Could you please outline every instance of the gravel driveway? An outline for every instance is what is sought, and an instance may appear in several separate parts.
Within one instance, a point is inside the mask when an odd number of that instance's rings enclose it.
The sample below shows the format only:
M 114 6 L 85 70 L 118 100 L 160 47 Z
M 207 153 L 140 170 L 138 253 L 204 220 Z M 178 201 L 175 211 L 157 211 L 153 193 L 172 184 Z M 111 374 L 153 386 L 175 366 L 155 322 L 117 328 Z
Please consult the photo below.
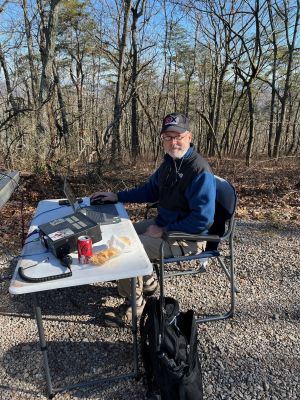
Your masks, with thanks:
M 300 299 L 299 291 L 300 250 L 300 230 L 296 228 L 274 227 L 258 222 L 238 220 L 235 239 L 237 280 L 240 291 L 237 300 L 237 308 L 234 318 L 226 321 L 201 324 L 198 329 L 199 350 L 201 354 L 205 400 L 219 399 L 242 400 L 298 400 L 300 396 Z M 54 291 L 42 294 L 41 299 L 45 330 L 49 346 L 50 367 L 55 387 L 87 379 L 100 374 L 123 373 L 127 371 L 131 353 L 131 335 L 129 330 L 103 327 L 103 313 L 121 302 L 116 296 L 116 288 L 114 282 Z M 0 285 L 0 343 L 1 347 L 0 362 L 0 400 L 46 399 L 42 360 L 38 344 L 37 331 L 29 296 L 11 297 L 8 293 L 8 281 Z M 224 295 L 223 274 L 211 263 L 206 272 L 195 277 L 177 278 L 167 281 L 166 294 L 178 298 L 182 309 L 192 308 L 202 311 L 209 310 L 213 312 L 225 305 L 227 301 Z M 142 380 L 130 380 L 58 394 L 54 399 L 101 399 L 106 400 L 145 399 L 145 391 Z M 7 264 L 2 264 L 0 271 L 2 276 L 11 272 Z

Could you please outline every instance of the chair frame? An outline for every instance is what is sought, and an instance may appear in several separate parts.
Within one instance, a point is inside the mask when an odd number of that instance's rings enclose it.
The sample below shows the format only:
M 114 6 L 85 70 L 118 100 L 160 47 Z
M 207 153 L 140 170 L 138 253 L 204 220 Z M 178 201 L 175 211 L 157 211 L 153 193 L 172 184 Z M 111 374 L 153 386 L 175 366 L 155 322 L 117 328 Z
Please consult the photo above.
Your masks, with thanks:
M 239 291 L 235 284 L 234 251 L 234 246 L 233 242 L 235 226 L 235 212 L 237 200 L 236 192 L 233 186 L 227 181 L 216 176 L 216 180 L 220 183 L 225 182 L 231 187 L 234 204 L 231 204 L 232 211 L 229 216 L 225 220 L 225 230 L 222 235 L 210 234 L 191 234 L 180 232 L 165 232 L 163 235 L 163 240 L 160 247 L 159 271 L 156 271 L 159 277 L 160 289 L 160 296 L 164 296 L 164 278 L 169 278 L 174 276 L 187 275 L 193 275 L 203 271 L 201 264 L 197 267 L 183 271 L 173 272 L 165 272 L 165 265 L 171 263 L 180 263 L 188 261 L 195 260 L 216 259 L 220 267 L 225 274 L 229 282 L 230 288 L 230 303 L 228 311 L 222 314 L 205 316 L 196 319 L 196 323 L 201 323 L 219 320 L 223 320 L 233 316 L 235 310 L 236 294 Z M 170 244 L 176 240 L 199 241 L 204 241 L 216 244 L 216 250 L 207 250 L 193 255 L 165 258 L 164 253 L 164 248 L 166 244 Z M 222 241 L 228 243 L 229 255 L 223 255 L 217 248 Z M 158 206 L 153 204 L 147 206 L 146 215 L 147 216 L 149 209 Z M 229 259 L 229 270 L 226 266 L 224 260 Z

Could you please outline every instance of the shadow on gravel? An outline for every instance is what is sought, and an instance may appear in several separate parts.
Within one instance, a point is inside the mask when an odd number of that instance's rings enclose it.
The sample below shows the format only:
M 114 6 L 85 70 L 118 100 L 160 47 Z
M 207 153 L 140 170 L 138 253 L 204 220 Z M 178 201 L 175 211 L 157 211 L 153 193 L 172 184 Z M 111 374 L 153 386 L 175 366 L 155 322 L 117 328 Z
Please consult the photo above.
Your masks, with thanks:
M 300 237 L 300 230 L 297 226 L 293 225 L 284 224 L 279 222 L 273 221 L 274 222 L 269 221 L 249 220 L 236 219 L 236 225 L 237 229 L 248 229 L 253 230 L 259 233 L 264 234 L 272 233 L 275 235 L 280 235 L 287 236 L 294 235 Z
M 51 320 L 53 316 L 59 316 L 60 322 L 69 321 L 69 318 L 64 318 L 64 316 L 78 316 L 82 317 L 91 315 L 92 319 L 86 322 L 90 323 L 94 321 L 97 324 L 101 323 L 103 314 L 114 309 L 106 304 L 107 297 L 114 297 L 117 303 L 118 294 L 116 286 L 111 286 L 114 284 L 108 283 L 103 285 L 88 285 L 54 290 L 37 293 L 43 316 L 43 320 L 47 321 Z M 13 298 L 15 312 L 8 312 L 0 306 L 0 312 L 6 315 L 17 316 L 27 318 L 34 318 L 33 305 L 31 295 L 20 295 Z M 81 324 L 86 321 L 81 320 Z
M 114 341 L 110 340 L 106 341 L 99 341 L 92 342 L 50 341 L 47 342 L 50 371 L 54 388 L 62 387 L 90 380 L 96 380 L 100 378 L 131 373 L 133 371 L 132 354 L 132 344 L 124 340 Z M 30 393 L 28 389 L 22 389 L 31 384 L 34 388 L 32 393 L 45 393 L 46 387 L 46 383 L 42 358 L 37 341 L 19 344 L 13 347 L 0 358 L 0 362 L 5 370 L 7 375 L 10 376 L 15 384 L 10 387 L 7 385 L 3 385 L 3 389 L 13 392 L 19 390 L 25 393 Z M 97 385 L 99 388 L 114 384 L 112 383 L 103 383 Z
M 23 389 L 19 387 L 12 387 L 4 384 L 0 384 L 0 392 L 3 393 L 8 393 L 12 394 L 15 393 L 20 392 L 24 394 L 35 395 L 39 395 L 40 393 L 40 391 L 34 390 L 29 390 Z M 4 398 L 3 396 L 2 398 Z

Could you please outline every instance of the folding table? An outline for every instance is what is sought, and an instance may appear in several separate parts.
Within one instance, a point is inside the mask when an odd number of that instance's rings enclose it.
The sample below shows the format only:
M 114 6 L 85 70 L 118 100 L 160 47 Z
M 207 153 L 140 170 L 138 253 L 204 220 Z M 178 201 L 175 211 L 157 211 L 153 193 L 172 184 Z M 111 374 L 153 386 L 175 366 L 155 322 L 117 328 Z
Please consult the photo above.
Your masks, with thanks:
M 108 225 L 101 225 L 102 241 L 92 245 L 94 252 L 101 250 L 112 235 L 127 236 L 132 244 L 132 250 L 111 259 L 101 266 L 96 266 L 88 264 L 84 265 L 79 264 L 77 253 L 71 253 L 72 261 L 72 276 L 61 279 L 38 282 L 26 282 L 21 279 L 18 272 L 19 267 L 27 268 L 26 272 L 33 277 L 41 277 L 49 275 L 55 275 L 66 272 L 66 268 L 60 264 L 59 260 L 44 247 L 38 239 L 37 227 L 41 224 L 73 213 L 71 207 L 59 205 L 57 200 L 44 200 L 39 203 L 28 232 L 28 237 L 10 284 L 9 291 L 12 295 L 27 294 L 32 295 L 40 345 L 43 357 L 47 386 L 47 392 L 50 399 L 58 392 L 72 389 L 81 386 L 94 385 L 98 383 L 134 377 L 138 374 L 137 322 L 136 307 L 136 277 L 152 274 L 152 265 L 146 253 L 122 204 L 117 202 L 116 206 L 122 222 Z M 133 349 L 133 373 L 111 377 L 105 377 L 87 382 L 77 383 L 61 388 L 54 388 L 52 382 L 48 359 L 47 346 L 44 332 L 41 309 L 38 298 L 39 292 L 100 282 L 119 280 L 126 278 L 131 278 L 133 316 L 132 321 Z M 89 206 L 89 198 L 83 198 L 83 206 Z

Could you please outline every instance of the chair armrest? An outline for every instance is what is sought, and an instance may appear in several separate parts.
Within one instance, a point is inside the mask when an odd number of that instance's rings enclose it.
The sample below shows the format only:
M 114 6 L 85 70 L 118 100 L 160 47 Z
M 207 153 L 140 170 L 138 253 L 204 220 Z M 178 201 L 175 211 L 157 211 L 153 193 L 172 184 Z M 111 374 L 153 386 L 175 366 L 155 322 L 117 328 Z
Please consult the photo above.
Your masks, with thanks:
M 162 236 L 163 239 L 167 241 L 170 239 L 180 240 L 197 241 L 204 241 L 219 242 L 221 238 L 217 235 L 201 234 L 189 234 L 184 232 L 174 231 L 170 231 L 168 232 L 164 232 Z

